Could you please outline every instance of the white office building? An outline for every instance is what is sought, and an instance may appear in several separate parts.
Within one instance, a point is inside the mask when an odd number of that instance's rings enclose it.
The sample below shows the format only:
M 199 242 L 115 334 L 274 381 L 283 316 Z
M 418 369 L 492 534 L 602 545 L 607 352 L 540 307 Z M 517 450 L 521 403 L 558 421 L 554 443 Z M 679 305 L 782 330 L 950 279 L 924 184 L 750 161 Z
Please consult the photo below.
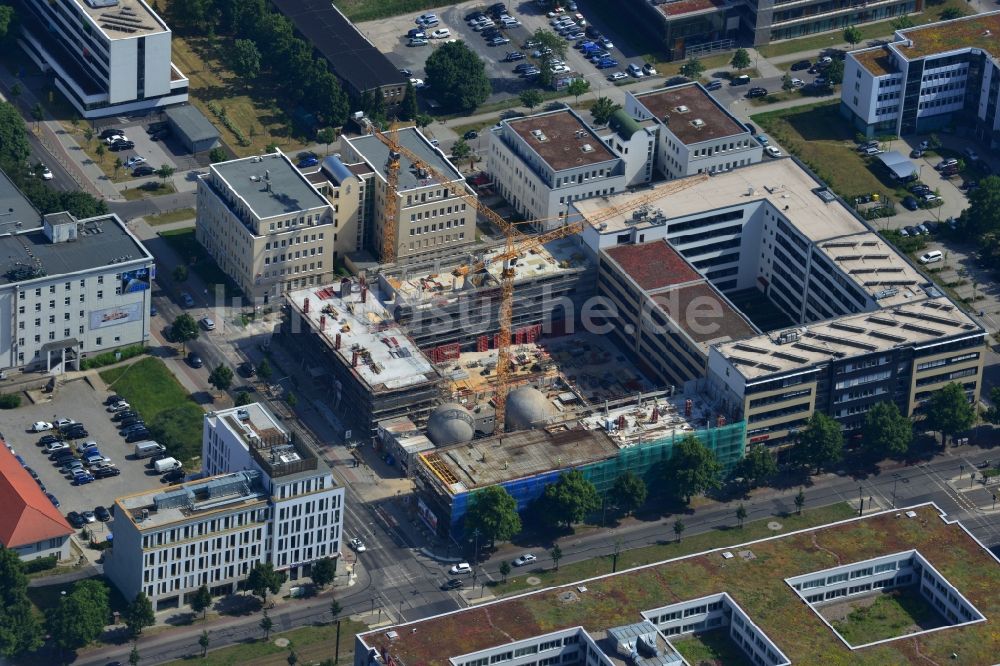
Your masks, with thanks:
M 18 17 L 23 27 L 19 42 L 26 52 L 44 71 L 52 71 L 56 85 L 84 119 L 135 113 L 186 101 L 188 97 L 188 80 L 171 62 L 171 31 L 164 21 L 142 0 L 27 0 L 21 2 Z
M 80 367 L 80 361 L 87 356 L 149 341 L 150 283 L 156 272 L 153 257 L 115 214 L 77 221 L 69 212 L 45 215 L 41 228 L 23 229 L 0 237 L 0 322 L 0 369 L 19 368 L 57 373 Z
M 113 529 L 115 546 L 104 568 L 126 599 L 144 591 L 159 610 L 184 604 L 201 585 L 209 586 L 215 596 L 232 593 L 256 563 L 269 563 L 293 580 L 309 573 L 311 563 L 325 557 L 339 558 L 343 513 L 344 489 L 336 484 L 327 465 L 293 435 L 260 403 L 210 413 L 205 416 L 202 454 L 204 478 L 164 490 L 147 491 L 115 500 Z
M 539 220 L 538 228 L 546 229 L 560 225 L 571 202 L 623 192 L 628 184 L 625 163 L 573 110 L 566 109 L 503 121 L 491 130 L 487 169 L 498 191 L 517 212 L 530 220 Z

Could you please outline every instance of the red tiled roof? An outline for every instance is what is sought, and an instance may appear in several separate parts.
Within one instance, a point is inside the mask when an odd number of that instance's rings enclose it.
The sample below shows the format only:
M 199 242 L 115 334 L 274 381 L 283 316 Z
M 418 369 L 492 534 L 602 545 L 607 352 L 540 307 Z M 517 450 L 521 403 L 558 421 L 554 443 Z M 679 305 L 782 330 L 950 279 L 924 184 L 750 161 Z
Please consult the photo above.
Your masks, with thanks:
M 73 530 L 62 515 L 53 505 L 30 475 L 20 464 L 6 446 L 0 446 L 0 530 L 0 544 L 8 548 L 14 548 L 72 534 Z
M 628 275 L 645 291 L 652 291 L 671 286 L 701 279 L 700 275 L 664 240 L 634 245 L 621 245 L 605 250 L 606 254 L 618 264 L 624 272 Z

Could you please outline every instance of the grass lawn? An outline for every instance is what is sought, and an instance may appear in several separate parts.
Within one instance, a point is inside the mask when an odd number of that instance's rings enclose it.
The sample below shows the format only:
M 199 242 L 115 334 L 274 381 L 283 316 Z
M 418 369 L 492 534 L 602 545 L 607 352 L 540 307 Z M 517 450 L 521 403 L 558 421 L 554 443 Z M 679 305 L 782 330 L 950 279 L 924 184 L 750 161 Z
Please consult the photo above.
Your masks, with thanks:
M 774 517 L 745 523 L 743 528 L 719 529 L 683 538 L 682 542 L 677 543 L 670 525 L 664 524 L 663 543 L 625 551 L 619 555 L 618 571 L 630 568 L 716 548 L 737 544 L 849 518 L 855 515 L 855 511 L 845 502 L 832 505 L 805 511 L 800 515 L 788 515 L 778 519 L 783 528 L 774 532 L 766 526 Z M 558 570 L 531 571 L 519 576 L 509 577 L 507 584 L 497 584 L 494 588 L 494 594 L 507 594 L 513 592 L 522 592 L 527 589 L 559 585 L 610 573 L 612 566 L 612 556 L 604 556 L 561 566 Z M 542 583 L 534 586 L 527 584 L 525 579 L 530 576 L 539 578 Z
M 756 50 L 768 58 L 813 50 L 819 51 L 823 49 L 844 45 L 843 30 L 830 32 L 785 41 L 760 47 Z M 943 11 L 949 8 L 957 8 L 964 14 L 971 14 L 966 0 L 946 0 L 939 2 L 928 2 L 925 11 L 919 14 L 910 15 L 909 18 L 915 26 L 939 21 Z M 861 33 L 862 39 L 854 48 L 864 48 L 869 40 L 890 37 L 894 31 L 892 25 L 897 19 L 857 26 Z
M 386 18 L 406 13 L 420 14 L 423 10 L 452 5 L 453 3 L 442 0 L 337 0 L 335 4 L 339 10 L 355 23 L 370 20 Z M 487 5 L 483 4 L 481 8 Z
M 154 439 L 167 447 L 170 454 L 185 462 L 195 459 L 200 455 L 204 412 L 191 398 L 160 359 L 148 357 L 133 364 L 111 368 L 100 373 L 101 377 L 115 393 L 122 395 L 145 420 L 149 426 Z
M 127 200 L 131 201 L 156 196 L 175 193 L 176 189 L 172 183 L 168 182 L 148 181 L 140 186 L 127 189 L 122 192 L 122 196 Z
M 193 208 L 184 208 L 154 215 L 145 216 L 144 219 L 148 224 L 154 226 L 195 219 L 196 213 Z
M 335 624 L 307 626 L 282 633 L 272 632 L 268 642 L 259 640 L 210 651 L 205 659 L 200 659 L 200 651 L 186 659 L 169 662 L 167 666 L 183 666 L 189 663 L 196 663 L 200 666 L 287 666 L 289 651 L 294 650 L 300 664 L 313 664 L 334 659 L 337 629 Z M 339 645 L 341 664 L 353 661 L 354 635 L 367 629 L 366 625 L 345 619 L 341 624 Z M 290 640 L 290 646 L 285 648 L 276 646 L 273 641 L 279 637 Z M 192 650 L 200 650 L 195 641 Z
M 192 227 L 188 228 L 158 232 L 159 236 L 171 246 L 181 259 L 186 261 L 192 270 L 197 273 L 211 290 L 216 285 L 221 284 L 225 286 L 227 297 L 237 295 L 239 291 L 228 276 L 224 273 L 196 239 L 194 227 Z
M 946 624 L 944 620 L 927 600 L 922 597 L 915 586 L 908 587 L 878 595 L 872 603 L 858 607 L 851 611 L 844 620 L 830 622 L 847 642 L 854 646 L 864 645 L 875 641 L 897 637 Z
M 767 134 L 771 135 L 787 150 L 797 156 L 836 192 L 850 202 L 858 194 L 896 192 L 898 185 L 876 176 L 865 159 L 855 149 L 855 130 L 839 113 L 839 99 L 815 104 L 754 115 L 750 118 Z
M 709 631 L 686 635 L 682 637 L 671 639 L 672 644 L 691 666 L 751 666 L 752 662 L 748 659 L 746 655 L 733 641 L 729 636 L 728 629 L 718 629 Z

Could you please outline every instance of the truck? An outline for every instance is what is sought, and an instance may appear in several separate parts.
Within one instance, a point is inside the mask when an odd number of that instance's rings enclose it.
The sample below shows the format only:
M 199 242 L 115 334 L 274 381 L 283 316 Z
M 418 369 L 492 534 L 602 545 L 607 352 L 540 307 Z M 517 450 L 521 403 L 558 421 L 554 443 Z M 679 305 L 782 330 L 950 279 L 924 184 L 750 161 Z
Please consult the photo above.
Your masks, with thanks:
M 147 458 L 165 452 L 166 450 L 164 446 L 154 441 L 148 440 L 135 443 L 134 452 L 136 458 Z
M 154 462 L 154 468 L 156 472 L 162 474 L 169 471 L 182 468 L 182 464 L 178 460 L 172 457 L 168 457 Z

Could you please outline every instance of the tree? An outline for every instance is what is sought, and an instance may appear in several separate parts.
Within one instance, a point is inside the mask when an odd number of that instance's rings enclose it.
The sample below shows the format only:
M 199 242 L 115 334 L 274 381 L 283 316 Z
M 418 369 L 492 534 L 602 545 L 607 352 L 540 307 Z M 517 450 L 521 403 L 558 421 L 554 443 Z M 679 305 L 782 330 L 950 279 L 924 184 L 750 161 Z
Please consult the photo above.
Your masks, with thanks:
M 114 167 L 114 177 L 118 178 L 117 177 L 119 172 L 124 165 L 120 157 L 116 156 L 113 167 Z
M 40 103 L 35 102 L 37 103 L 32 107 L 31 112 L 31 116 L 35 123 L 35 129 L 37 132 L 38 125 L 44 118 L 44 112 L 43 108 Z
M 128 606 L 125 613 L 125 623 L 130 633 L 133 637 L 138 636 L 144 628 L 155 624 L 155 616 L 151 601 L 143 592 L 139 592 L 134 599 Z
M 141 661 L 141 657 L 138 651 L 137 646 L 134 642 L 128 659 L 130 666 L 138 666 Z
M 676 518 L 673 524 L 673 530 L 676 536 L 677 542 L 681 542 L 681 536 L 686 527 L 683 521 L 679 518 Z
M 795 89 L 793 78 L 789 73 L 785 73 L 782 78 L 782 89 L 787 92 L 789 92 Z
M 95 150 L 97 156 L 99 161 L 103 164 L 104 155 L 106 154 L 106 150 L 103 143 L 98 143 Z
M 430 125 L 434 120 L 433 116 L 425 113 L 421 113 L 416 116 L 415 121 L 418 128 L 422 129 Z
M 331 127 L 325 127 L 317 132 L 316 138 L 317 142 L 324 144 L 326 154 L 329 154 L 329 145 L 335 142 L 337 137 L 335 130 Z
M 562 558 L 563 554 L 561 549 L 558 544 L 554 544 L 549 554 L 553 561 L 554 567 L 557 572 L 559 567 L 559 562 Z
M 11 88 L 9 94 L 12 102 L 16 102 L 16 101 L 20 96 L 23 92 L 23 88 L 21 86 L 19 82 L 15 82 Z
M 470 147 L 464 139 L 460 137 L 453 145 L 451 153 L 453 158 L 458 159 L 462 159 L 468 157 L 472 152 Z
M 691 57 L 680 69 L 680 74 L 690 79 L 695 80 L 700 78 L 705 69 L 703 64 L 697 57 Z
M 956 19 L 965 16 L 965 12 L 961 9 L 957 7 L 946 7 L 940 14 L 940 19 L 943 21 Z
M 277 594 L 288 576 L 283 572 L 275 571 L 272 563 L 256 563 L 249 573 L 246 582 L 247 588 L 256 596 L 262 598 L 262 604 L 266 604 L 266 601 L 268 593 Z
M 553 74 L 551 66 L 554 59 L 564 59 L 567 51 L 567 42 L 558 35 L 550 30 L 544 29 L 538 29 L 532 35 L 530 39 L 539 44 L 538 51 L 540 55 L 538 65 L 540 72 L 537 79 L 539 85 L 546 87 L 551 85 Z
M 266 608 L 263 613 L 263 616 L 259 624 L 260 628 L 264 631 L 264 640 L 268 641 L 270 632 L 273 627 L 273 621 L 269 616 Z
M 251 404 L 255 401 L 249 392 L 245 391 L 240 391 L 237 395 L 235 402 L 235 406 L 239 407 Z
M 245 86 L 252 80 L 257 77 L 261 69 L 261 54 L 254 42 L 248 39 L 236 39 L 233 45 L 231 57 L 231 65 L 234 73 L 242 79 Z
M 844 41 L 850 44 L 852 47 L 861 41 L 863 37 L 860 29 L 855 26 L 849 26 L 844 29 L 843 34 Z
M 412 82 L 408 82 L 406 87 L 404 96 L 399 111 L 399 117 L 403 120 L 415 120 L 419 112 L 416 90 Z
M 631 514 L 646 502 L 648 491 L 644 480 L 630 471 L 627 471 L 617 477 L 611 489 L 612 504 L 626 515 Z
M 774 457 L 765 445 L 752 445 L 746 453 L 744 458 L 740 460 L 736 468 L 736 476 L 742 477 L 746 483 L 751 489 L 765 482 L 777 472 L 777 464 Z
M 337 620 L 337 619 L 342 612 L 342 607 L 338 600 L 334 599 L 330 603 L 331 620 L 332 622 Z
M 219 391 L 226 391 L 232 384 L 234 377 L 233 369 L 224 364 L 220 364 L 211 372 L 208 379 L 209 383 L 216 387 Z
M 910 17 L 904 15 L 892 22 L 891 27 L 895 30 L 901 30 L 915 26 Z
M 590 88 L 590 84 L 586 79 L 580 78 L 574 78 L 566 88 L 567 93 L 574 96 L 576 102 L 578 102 L 580 96 L 586 93 Z
M 271 378 L 273 374 L 273 371 L 267 358 L 263 358 L 257 368 L 257 375 L 261 380 L 265 382 Z
M 685 504 L 690 503 L 692 496 L 720 486 L 722 469 L 713 452 L 706 447 L 695 437 L 689 434 L 675 446 L 670 459 L 665 466 L 665 482 L 676 497 L 683 499 Z
M 217 163 L 221 162 L 226 161 L 227 155 L 225 149 L 220 146 L 216 146 L 210 150 L 209 155 L 209 159 L 211 163 Z
M 322 588 L 333 582 L 336 574 L 336 561 L 329 557 L 324 557 L 313 563 L 311 570 L 311 577 L 313 582 L 318 586 Z
M 501 574 L 503 583 L 507 583 L 507 577 L 511 571 L 511 565 L 506 561 L 508 560 L 503 560 L 500 564 L 498 569 L 500 574 Z
M 605 125 L 609 122 L 612 115 L 622 107 L 611 99 L 606 97 L 599 97 L 591 107 L 590 112 L 596 124 L 601 125 Z
M 0 5 L 0 42 L 6 39 L 10 31 L 10 27 L 15 17 L 13 7 L 6 5 Z
M 865 416 L 862 431 L 862 441 L 865 447 L 881 457 L 887 456 L 902 455 L 909 449 L 913 434 L 911 421 L 901 414 L 896 404 L 892 402 L 880 402 L 871 407 Z
M 843 433 L 839 423 L 831 417 L 817 410 L 809 419 L 806 426 L 800 434 L 795 449 L 795 454 L 799 463 L 815 468 L 815 473 L 819 473 L 823 466 L 837 462 L 842 459 L 844 442 Z
M 506 542 L 522 530 L 522 524 L 517 509 L 517 502 L 504 487 L 496 485 L 481 489 L 473 495 L 471 504 L 465 515 L 465 531 L 470 534 L 477 529 L 482 537 L 489 540 L 492 548 L 498 540 Z
M 801 487 L 798 493 L 795 497 L 794 502 L 798 515 L 801 515 L 802 510 L 805 503 L 805 497 L 804 492 Z
M 157 169 L 156 173 L 159 178 L 164 182 L 174 174 L 175 168 L 167 164 L 163 164 Z
M 739 523 L 740 530 L 742 529 L 745 520 L 747 516 L 747 512 L 742 502 L 738 506 L 736 512 L 736 517 Z
M 484 62 L 462 40 L 445 44 L 436 49 L 427 59 L 425 69 L 429 83 L 435 89 L 438 102 L 448 111 L 471 111 L 484 102 L 491 94 L 491 84 L 486 74 Z
M 197 339 L 201 335 L 197 324 L 191 315 L 184 313 L 176 318 L 171 327 L 171 338 L 175 341 L 182 343 L 186 350 L 186 342 Z
M 85 580 L 76 583 L 70 593 L 59 598 L 59 603 L 47 611 L 47 628 L 57 645 L 63 649 L 74 650 L 94 641 L 102 632 L 110 616 L 110 610 L 108 602 L 108 591 L 105 585 L 97 580 Z
M 27 130 L 23 119 L 13 105 L 0 101 L 0 164 L 6 164 L 12 167 L 26 162 L 30 154 L 30 147 L 27 135 Z
M 547 487 L 541 499 L 545 520 L 553 524 L 563 524 L 568 527 L 574 523 L 581 522 L 587 515 L 598 510 L 601 505 L 601 500 L 594 485 L 584 477 L 580 470 L 573 470 L 562 474 L 557 482 Z
M 973 233 L 977 235 L 995 234 L 1000 231 L 1000 177 L 994 176 L 989 176 L 979 180 L 979 186 L 968 194 L 969 206 L 962 214 L 962 220 L 967 223 Z
M 201 585 L 192 598 L 190 604 L 193 611 L 197 613 L 202 613 L 204 621 L 207 616 L 207 610 L 211 607 L 213 599 L 209 588 L 205 585 Z
M 947 443 L 947 438 L 970 428 L 975 420 L 975 412 L 973 407 L 960 384 L 953 382 L 934 392 L 925 409 L 925 424 L 928 430 L 935 430 L 941 433 L 943 446 Z
M 288 392 L 285 398 L 285 400 L 288 406 L 294 408 L 298 403 L 298 399 L 296 395 L 292 392 Z
M 95 135 L 94 130 L 90 127 L 86 127 L 83 131 L 83 135 L 86 143 L 89 145 L 93 139 Z
M 291 666 L 295 666 L 298 662 L 298 658 L 294 650 L 291 650 L 289 654 L 286 658 L 287 663 Z
M 528 88 L 519 93 L 519 98 L 522 104 L 530 110 L 531 110 L 538 106 L 542 103 L 543 99 L 541 92 L 534 88 Z
M 210 644 L 210 639 L 209 634 L 207 630 L 203 630 L 199 638 L 198 642 L 202 649 L 202 658 L 205 658 L 208 649 Z
M 189 276 L 189 270 L 187 266 L 182 264 L 178 264 L 172 272 L 172 276 L 175 282 L 183 282 L 187 280 Z
M 34 613 L 26 592 L 28 583 L 23 563 L 13 550 L 0 546 L 0 656 L 11 657 L 34 650 L 42 645 L 44 632 Z
M 830 84 L 833 85 L 841 84 L 843 80 L 844 68 L 844 60 L 836 59 L 829 65 L 825 71 L 825 74 L 829 80 Z
M 992 387 L 990 393 L 990 400 L 991 404 L 984 416 L 989 423 L 996 424 L 1000 424 L 1000 387 Z
M 731 67 L 736 70 L 743 70 L 749 67 L 751 63 L 750 57 L 748 51 L 743 48 L 739 48 L 735 52 L 730 62 Z

